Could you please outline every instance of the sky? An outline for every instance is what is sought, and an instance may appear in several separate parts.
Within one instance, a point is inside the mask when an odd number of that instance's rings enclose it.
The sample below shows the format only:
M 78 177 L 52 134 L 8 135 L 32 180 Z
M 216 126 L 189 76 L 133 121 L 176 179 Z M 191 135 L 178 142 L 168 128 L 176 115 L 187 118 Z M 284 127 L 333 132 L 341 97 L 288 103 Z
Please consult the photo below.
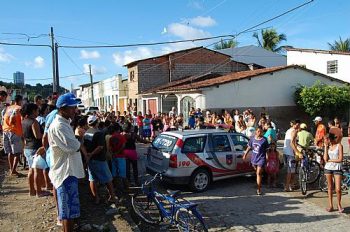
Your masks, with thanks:
M 131 0 L 125 1 L 103 0 L 58 0 L 54 1 L 40 0 L 23 1 L 19 0 L 6 1 L 2 0 L 0 10 L 0 42 L 50 45 L 51 41 L 49 35 L 50 27 L 54 28 L 55 41 L 60 45 L 112 45 L 164 42 L 224 35 L 233 35 L 308 1 L 308 0 L 167 0 Z M 89 83 L 88 65 L 92 65 L 93 77 L 95 81 L 103 80 L 119 73 L 126 77 L 127 71 L 125 64 L 132 61 L 163 54 L 195 46 L 208 46 L 221 40 L 214 39 L 210 40 L 154 46 L 145 46 L 118 48 L 104 48 L 82 49 L 58 48 L 60 83 L 63 87 L 70 89 L 72 84 L 75 89 L 81 84 Z M 277 32 L 286 34 L 288 40 L 281 44 L 300 48 L 329 49 L 327 42 L 333 42 L 341 37 L 345 39 L 350 37 L 350 33 L 346 25 L 350 22 L 350 0 L 315 0 L 309 4 L 280 18 L 262 25 L 253 29 L 275 28 Z M 25 74 L 25 83 L 34 85 L 37 83 L 46 84 L 52 83 L 52 53 L 49 47 L 0 46 L 0 81 L 12 82 L 13 72 L 20 71 Z M 256 39 L 252 37 L 253 31 L 239 35 L 236 39 L 240 46 L 257 45 Z

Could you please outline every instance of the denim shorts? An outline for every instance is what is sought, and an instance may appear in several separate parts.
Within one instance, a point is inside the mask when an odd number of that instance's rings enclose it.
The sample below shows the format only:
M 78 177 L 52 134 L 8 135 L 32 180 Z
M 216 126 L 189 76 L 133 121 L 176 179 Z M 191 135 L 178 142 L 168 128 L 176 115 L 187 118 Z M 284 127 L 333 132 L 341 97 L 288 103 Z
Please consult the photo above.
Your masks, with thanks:
M 29 168 L 32 168 L 32 164 L 33 164 L 34 157 L 36 150 L 37 149 L 26 149 L 25 147 L 24 152 L 24 154 L 26 158 L 27 162 Z
M 284 153 L 283 157 L 284 155 L 284 161 L 285 165 L 287 168 L 287 173 L 295 173 L 296 169 L 296 161 L 294 156 L 286 155 Z
M 67 220 L 76 218 L 80 217 L 80 206 L 79 197 L 78 184 L 78 180 L 77 178 L 73 176 L 68 176 L 64 181 L 61 186 L 57 188 L 57 198 L 59 215 L 59 219 L 62 220 Z
M 90 160 L 88 164 L 88 169 L 89 181 L 94 181 L 98 182 L 102 184 L 105 184 L 112 181 L 113 178 L 108 165 L 107 161 Z
M 5 131 L 3 134 L 3 143 L 4 151 L 7 155 L 8 154 L 18 155 L 23 153 L 23 145 L 22 138 L 14 133 L 12 132 Z
M 112 160 L 112 173 L 113 177 L 119 177 L 126 178 L 126 158 L 119 158 L 113 157 Z
M 343 175 L 343 171 L 341 170 L 332 170 L 324 169 L 324 174 L 339 175 Z

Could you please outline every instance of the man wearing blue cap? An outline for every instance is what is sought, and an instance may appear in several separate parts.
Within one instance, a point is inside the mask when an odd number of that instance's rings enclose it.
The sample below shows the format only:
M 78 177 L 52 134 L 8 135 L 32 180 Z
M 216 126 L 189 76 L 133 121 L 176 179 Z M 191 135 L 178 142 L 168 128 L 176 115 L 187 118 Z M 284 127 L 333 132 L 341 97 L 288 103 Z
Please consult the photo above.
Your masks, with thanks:
M 56 103 L 56 107 L 58 108 L 58 112 L 48 131 L 48 137 L 49 145 L 52 150 L 51 165 L 49 175 L 54 187 L 57 191 L 57 195 L 59 218 L 63 223 L 63 231 L 73 231 L 74 225 L 74 219 L 80 217 L 80 208 L 78 186 L 78 178 L 83 178 L 85 175 L 81 156 L 79 151 L 81 147 L 79 140 L 75 138 L 73 130 L 70 124 L 70 120 L 74 118 L 77 106 L 80 103 L 72 93 L 67 93 L 59 97 Z M 86 152 L 82 152 L 86 155 Z

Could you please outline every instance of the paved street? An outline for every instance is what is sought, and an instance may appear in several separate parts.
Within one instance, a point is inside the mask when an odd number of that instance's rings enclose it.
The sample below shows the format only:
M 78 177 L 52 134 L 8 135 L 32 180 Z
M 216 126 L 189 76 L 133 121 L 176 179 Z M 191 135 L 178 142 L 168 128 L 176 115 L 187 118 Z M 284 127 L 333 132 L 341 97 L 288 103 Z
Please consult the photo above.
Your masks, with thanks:
M 231 179 L 215 182 L 209 190 L 203 193 L 191 193 L 183 186 L 163 186 L 166 188 L 179 189 L 183 191 L 185 198 L 194 202 L 200 203 L 199 208 L 203 215 L 211 231 L 330 231 L 347 231 L 350 226 L 350 200 L 348 195 L 343 195 L 343 207 L 346 209 L 344 215 L 337 212 L 328 213 L 325 209 L 327 206 L 327 194 L 322 192 L 315 188 L 309 192 L 306 198 L 302 196 L 299 190 L 291 193 L 284 193 L 281 188 L 271 189 L 263 188 L 264 196 L 257 196 L 255 188 L 255 177 L 239 177 Z M 140 143 L 138 146 L 139 154 L 144 154 L 146 145 Z M 144 166 L 141 160 L 140 167 L 141 172 Z M 343 149 L 347 152 L 349 148 L 347 146 Z

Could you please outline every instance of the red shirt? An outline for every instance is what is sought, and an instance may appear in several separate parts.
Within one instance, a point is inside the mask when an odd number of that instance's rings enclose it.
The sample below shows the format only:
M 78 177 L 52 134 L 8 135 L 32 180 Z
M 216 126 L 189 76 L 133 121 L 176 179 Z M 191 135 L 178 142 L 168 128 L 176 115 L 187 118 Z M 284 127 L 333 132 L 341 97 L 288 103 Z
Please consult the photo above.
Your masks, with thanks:
M 137 120 L 137 124 L 139 127 L 143 126 L 143 121 L 144 117 L 142 116 L 137 116 L 136 122 Z
M 125 158 L 124 152 L 125 151 L 121 150 L 124 146 L 126 142 L 126 140 L 125 136 L 124 136 L 119 133 L 114 133 L 109 140 L 109 144 L 112 155 L 112 157 L 119 158 Z

